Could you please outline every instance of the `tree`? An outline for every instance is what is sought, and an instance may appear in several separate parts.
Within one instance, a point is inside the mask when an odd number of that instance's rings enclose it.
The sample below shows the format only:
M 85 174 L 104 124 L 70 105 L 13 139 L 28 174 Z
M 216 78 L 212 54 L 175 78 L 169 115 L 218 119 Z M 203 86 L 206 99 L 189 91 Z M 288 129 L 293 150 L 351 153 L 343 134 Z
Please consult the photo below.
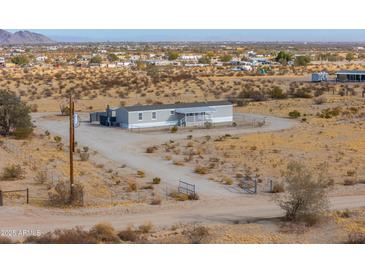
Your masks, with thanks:
M 171 60 L 175 60 L 179 57 L 179 53 L 174 51 L 172 51 L 168 53 L 168 59 Z
M 232 60 L 232 56 L 230 55 L 224 55 L 220 57 L 220 61 L 224 62 L 228 62 Z
M 28 56 L 24 55 L 18 55 L 16 56 L 15 56 L 11 58 L 11 62 L 17 65 L 23 66 L 29 64 L 30 60 L 29 60 Z
M 98 55 L 95 55 L 97 56 L 93 56 L 90 60 L 90 63 L 94 64 L 98 64 L 102 63 L 102 57 Z
M 330 184 L 327 175 L 327 164 L 321 164 L 317 169 L 315 174 L 300 162 L 293 161 L 288 164 L 287 170 L 284 175 L 286 183 L 286 194 L 282 195 L 278 195 L 275 199 L 278 204 L 286 213 L 286 218 L 291 221 L 294 221 L 306 218 L 312 218 L 312 220 L 327 210 L 329 204 L 327 195 Z
M 294 64 L 297 66 L 307 66 L 310 62 L 311 61 L 310 57 L 306 56 L 299 56 L 297 57 L 296 58 Z
M 115 62 L 119 60 L 119 59 L 117 55 L 113 53 L 108 54 L 108 57 L 107 57 L 110 62 Z
M 203 64 L 210 64 L 211 61 L 209 57 L 207 56 L 202 56 L 198 61 L 198 63 Z
M 345 58 L 346 58 L 347 61 L 352 62 L 350 61 L 354 60 L 355 57 L 353 53 L 347 53 Z
M 13 130 L 20 133 L 22 137 L 28 136 L 32 131 L 32 126 L 30 113 L 30 109 L 25 103 L 21 102 L 20 98 L 15 95 L 14 93 L 6 91 L 0 91 L 0 129 L 3 134 L 8 135 Z
M 287 94 L 283 92 L 282 88 L 281 88 L 278 86 L 274 86 L 269 92 L 270 97 L 274 99 L 283 99 L 287 97 Z
M 292 60 L 292 55 L 289 53 L 282 51 L 280 51 L 275 59 L 278 62 L 282 64 L 286 64 L 290 61 Z

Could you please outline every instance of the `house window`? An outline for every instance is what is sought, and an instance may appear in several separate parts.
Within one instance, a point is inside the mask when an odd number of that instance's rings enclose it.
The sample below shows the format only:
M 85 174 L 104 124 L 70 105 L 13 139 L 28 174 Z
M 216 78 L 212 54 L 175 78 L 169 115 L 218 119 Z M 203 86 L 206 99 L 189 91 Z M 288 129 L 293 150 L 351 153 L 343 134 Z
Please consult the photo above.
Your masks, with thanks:
M 176 111 L 172 110 L 170 111 L 170 115 L 174 115 L 176 113 L 174 112 Z
M 155 120 L 156 120 L 157 117 L 156 112 L 152 112 L 152 119 Z
M 141 111 L 138 115 L 139 122 L 140 121 L 144 120 L 143 119 L 143 114 Z

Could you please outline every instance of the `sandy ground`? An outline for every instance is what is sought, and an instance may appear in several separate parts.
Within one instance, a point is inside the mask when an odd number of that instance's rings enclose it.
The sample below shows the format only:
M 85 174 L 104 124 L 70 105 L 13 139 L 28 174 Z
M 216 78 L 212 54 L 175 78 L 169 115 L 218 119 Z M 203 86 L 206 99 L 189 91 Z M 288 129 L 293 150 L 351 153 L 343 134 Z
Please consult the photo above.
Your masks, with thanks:
M 191 134 L 196 137 L 201 137 L 206 135 L 217 136 L 226 134 L 239 135 L 257 132 L 280 131 L 291 127 L 297 124 L 292 120 L 267 116 L 268 117 L 251 114 L 239 114 L 244 116 L 246 120 L 256 120 L 265 119 L 266 123 L 263 127 L 257 128 L 243 128 L 237 127 L 221 128 L 217 128 L 206 130 L 195 130 L 187 132 L 173 134 L 168 132 L 146 132 L 134 133 L 118 128 L 107 128 L 82 122 L 80 127 L 76 129 L 76 140 L 78 144 L 88 146 L 110 159 L 117 162 L 139 170 L 143 170 L 146 174 L 161 178 L 162 182 L 166 184 L 170 188 L 176 188 L 180 179 L 195 184 L 198 192 L 201 197 L 209 197 L 238 196 L 237 192 L 235 188 L 219 185 L 193 173 L 190 167 L 177 167 L 172 164 L 158 159 L 144 152 L 149 145 L 160 144 L 167 141 L 182 139 Z M 43 129 L 59 135 L 66 139 L 68 136 L 68 124 L 67 119 L 52 119 L 44 117 L 51 114 L 38 113 L 33 115 L 37 126 Z

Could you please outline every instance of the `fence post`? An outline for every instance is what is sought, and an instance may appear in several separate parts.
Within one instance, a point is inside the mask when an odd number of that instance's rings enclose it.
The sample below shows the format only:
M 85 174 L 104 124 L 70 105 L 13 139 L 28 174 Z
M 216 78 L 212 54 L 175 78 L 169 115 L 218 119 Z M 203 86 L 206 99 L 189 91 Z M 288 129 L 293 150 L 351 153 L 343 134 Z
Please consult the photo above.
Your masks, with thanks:
M 0 206 L 3 206 L 3 193 L 0 189 Z
M 255 177 L 254 184 L 254 192 L 256 195 L 257 191 L 257 180 Z
M 26 192 L 26 196 L 27 204 L 29 204 L 29 190 L 27 187 Z

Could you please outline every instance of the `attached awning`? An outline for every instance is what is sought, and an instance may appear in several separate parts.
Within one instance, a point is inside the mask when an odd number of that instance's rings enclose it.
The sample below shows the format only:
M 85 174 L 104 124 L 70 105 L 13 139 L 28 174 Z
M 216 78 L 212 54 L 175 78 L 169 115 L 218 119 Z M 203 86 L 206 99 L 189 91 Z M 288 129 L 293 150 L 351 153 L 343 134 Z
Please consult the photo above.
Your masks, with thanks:
M 210 113 L 217 111 L 212 107 L 202 106 L 204 107 L 187 108 L 179 108 L 174 111 L 177 113 L 185 114 L 192 113 L 203 113 L 201 112 Z

